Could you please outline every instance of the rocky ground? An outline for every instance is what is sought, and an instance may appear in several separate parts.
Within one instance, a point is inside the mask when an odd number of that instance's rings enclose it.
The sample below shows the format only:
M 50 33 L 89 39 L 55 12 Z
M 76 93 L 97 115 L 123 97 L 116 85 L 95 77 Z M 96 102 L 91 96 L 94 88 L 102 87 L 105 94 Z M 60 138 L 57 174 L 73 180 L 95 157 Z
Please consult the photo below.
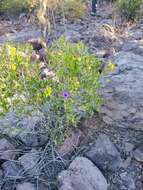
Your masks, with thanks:
M 99 115 L 82 124 L 79 130 L 75 131 L 65 142 L 64 144 L 55 150 L 50 143 L 48 138 L 45 133 L 45 129 L 38 131 L 40 123 L 42 117 L 41 113 L 34 113 L 29 118 L 25 118 L 20 121 L 19 125 L 26 126 L 30 129 L 28 132 L 22 132 L 15 134 L 12 138 L 7 135 L 1 135 L 0 144 L 0 161 L 1 165 L 0 172 L 0 184 L 2 190 L 37 190 L 50 190 L 54 183 L 58 181 L 58 190 L 143 190 L 143 82 L 143 19 L 137 23 L 120 27 L 115 23 L 111 15 L 111 7 L 99 8 L 98 17 L 93 18 L 88 15 L 85 19 L 77 21 L 73 23 L 58 23 L 52 34 L 47 40 L 49 44 L 54 39 L 64 34 L 67 40 L 74 42 L 82 41 L 88 46 L 89 50 L 105 62 L 111 61 L 115 63 L 116 67 L 113 73 L 109 75 L 110 82 L 106 83 L 106 77 L 102 78 L 101 82 L 102 86 L 102 92 L 105 102 L 100 111 Z M 23 42 L 32 38 L 36 38 L 41 36 L 40 30 L 36 27 L 23 22 L 23 26 L 19 23 L 1 22 L 0 27 L 0 43 L 10 40 L 14 41 Z M 5 118 L 0 119 L 0 129 L 2 134 L 8 125 L 14 128 L 17 122 L 13 113 L 9 113 Z M 73 156 L 69 158 L 67 153 L 71 152 Z M 70 159 L 71 163 L 67 169 Z M 57 173 L 63 170 L 60 174 Z M 58 179 L 53 181 L 54 178 Z

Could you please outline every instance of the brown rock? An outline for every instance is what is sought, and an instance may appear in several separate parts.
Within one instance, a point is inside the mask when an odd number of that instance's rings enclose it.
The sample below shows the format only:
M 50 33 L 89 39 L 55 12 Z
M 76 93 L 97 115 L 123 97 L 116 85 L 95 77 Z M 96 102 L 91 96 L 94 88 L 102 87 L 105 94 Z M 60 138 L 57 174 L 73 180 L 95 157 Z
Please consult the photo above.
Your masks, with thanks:
M 78 147 L 81 141 L 83 134 L 80 130 L 78 130 L 74 132 L 67 138 L 66 138 L 63 144 L 59 146 L 58 146 L 57 150 L 58 149 L 59 154 L 63 156 L 64 155 L 66 155 L 70 153 L 76 148 Z
M 10 32 L 9 31 L 6 27 L 1 27 L 0 25 L 0 36 L 2 36 Z

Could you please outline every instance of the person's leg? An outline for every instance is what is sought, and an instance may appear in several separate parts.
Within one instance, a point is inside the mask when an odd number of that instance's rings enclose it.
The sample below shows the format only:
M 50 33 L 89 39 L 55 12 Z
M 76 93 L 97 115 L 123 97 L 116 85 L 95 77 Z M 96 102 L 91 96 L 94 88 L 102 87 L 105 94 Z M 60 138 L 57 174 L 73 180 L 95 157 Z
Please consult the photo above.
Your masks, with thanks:
M 91 14 L 94 15 L 95 15 L 96 12 L 97 0 L 92 0 L 92 10 Z

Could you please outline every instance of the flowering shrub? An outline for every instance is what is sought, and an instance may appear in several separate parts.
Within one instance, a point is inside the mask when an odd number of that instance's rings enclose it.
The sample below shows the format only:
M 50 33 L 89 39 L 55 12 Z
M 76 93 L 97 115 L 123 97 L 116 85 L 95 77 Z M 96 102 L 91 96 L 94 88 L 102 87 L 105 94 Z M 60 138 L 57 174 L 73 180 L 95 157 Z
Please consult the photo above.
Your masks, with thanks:
M 83 119 L 91 116 L 94 112 L 99 110 L 101 98 L 99 92 L 100 87 L 99 82 L 100 73 L 98 72 L 101 63 L 92 55 L 90 55 L 85 47 L 82 43 L 74 44 L 65 41 L 64 38 L 60 38 L 58 41 L 54 42 L 51 48 L 47 50 L 47 57 L 48 63 L 44 71 L 46 77 L 41 79 L 40 72 L 40 64 L 38 62 L 30 63 L 30 59 L 32 51 L 31 46 L 27 45 L 23 46 L 5 45 L 0 49 L 0 74 L 1 72 L 0 81 L 0 113 L 3 114 L 11 110 L 15 110 L 19 113 L 23 113 L 23 107 L 26 105 L 32 106 L 34 109 L 38 109 L 44 113 L 47 120 L 46 125 L 49 131 L 49 132 L 56 142 L 64 138 L 65 134 L 67 134 L 71 127 L 77 127 L 79 122 Z
M 90 55 L 85 47 L 82 43 L 74 44 L 65 41 L 64 38 L 60 38 L 57 42 L 56 41 L 48 51 L 47 57 L 49 62 L 48 68 L 55 73 L 55 77 L 52 78 L 50 87 L 52 88 L 52 92 L 50 97 L 56 105 L 57 107 L 52 109 L 57 110 L 57 114 L 64 115 L 64 126 L 72 126 L 76 127 L 81 119 L 91 116 L 94 112 L 99 110 L 101 99 L 99 92 L 100 87 L 99 82 L 100 73 L 98 72 L 101 65 L 100 61 L 96 59 L 94 55 Z M 62 121 L 60 124 L 61 125 Z
M 24 105 L 29 104 L 35 105 L 34 102 L 37 101 L 36 104 L 37 106 L 37 102 L 41 102 L 40 96 L 41 92 L 44 87 L 44 84 L 40 82 L 39 73 L 39 69 L 38 64 L 29 64 L 32 51 L 32 47 L 26 44 L 27 45 L 17 45 L 15 48 L 15 45 L 11 44 L 4 44 L 0 49 L 0 103 L 0 114 L 4 114 L 9 111 L 11 110 L 15 110 L 22 111 Z

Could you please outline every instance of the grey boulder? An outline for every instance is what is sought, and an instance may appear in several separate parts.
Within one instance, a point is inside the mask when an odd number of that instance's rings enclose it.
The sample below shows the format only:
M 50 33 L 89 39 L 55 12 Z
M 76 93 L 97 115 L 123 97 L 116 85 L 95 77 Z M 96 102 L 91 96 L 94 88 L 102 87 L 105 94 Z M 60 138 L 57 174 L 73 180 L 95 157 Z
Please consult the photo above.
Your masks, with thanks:
M 4 178 L 13 178 L 11 179 L 15 178 L 13 179 L 19 178 L 23 175 L 22 174 L 23 169 L 19 163 L 15 161 L 5 161 L 7 162 L 3 163 L 1 167 L 2 167 L 4 175 Z
M 61 172 L 58 177 L 59 186 L 59 190 L 107 190 L 107 183 L 105 178 L 102 174 L 100 170 L 89 160 L 87 158 L 81 157 L 77 157 L 70 165 L 68 169 L 69 170 L 63 171 Z
M 122 165 L 122 161 L 120 155 L 120 154 L 116 148 L 110 140 L 108 136 L 104 134 L 100 134 L 97 140 L 95 145 L 93 145 L 89 151 L 85 153 L 85 156 L 89 159 L 100 168 L 100 169 L 104 171 L 108 170 L 111 171 L 115 171 L 119 169 Z
M 24 170 L 24 172 L 25 172 L 33 176 L 38 175 L 39 173 L 39 168 L 38 163 L 40 159 L 40 157 L 39 152 L 35 150 L 31 150 L 30 152 L 25 154 L 19 158 L 19 161 L 22 166 L 23 166 Z
M 7 139 L 3 138 L 1 139 L 0 140 L 0 159 L 5 160 L 13 160 L 14 159 L 16 154 L 15 153 L 15 148 Z
M 133 152 L 133 156 L 138 162 L 142 162 L 143 164 L 143 145 L 141 145 L 141 146 L 134 150 Z
M 16 188 L 16 190 L 36 190 L 33 184 L 28 182 L 23 182 L 25 183 L 18 184 Z

